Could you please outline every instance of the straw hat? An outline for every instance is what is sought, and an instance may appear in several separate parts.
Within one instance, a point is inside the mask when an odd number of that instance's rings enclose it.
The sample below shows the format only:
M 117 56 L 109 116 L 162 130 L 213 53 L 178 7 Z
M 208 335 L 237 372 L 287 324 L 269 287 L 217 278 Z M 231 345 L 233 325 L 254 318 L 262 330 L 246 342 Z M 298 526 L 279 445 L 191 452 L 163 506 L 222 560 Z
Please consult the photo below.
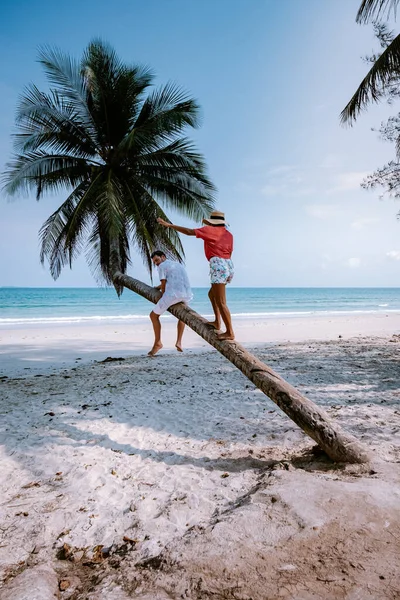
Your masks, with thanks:
M 207 225 L 226 225 L 225 219 L 225 215 L 223 212 L 217 211 L 213 211 L 208 219 L 203 219 L 203 223 Z

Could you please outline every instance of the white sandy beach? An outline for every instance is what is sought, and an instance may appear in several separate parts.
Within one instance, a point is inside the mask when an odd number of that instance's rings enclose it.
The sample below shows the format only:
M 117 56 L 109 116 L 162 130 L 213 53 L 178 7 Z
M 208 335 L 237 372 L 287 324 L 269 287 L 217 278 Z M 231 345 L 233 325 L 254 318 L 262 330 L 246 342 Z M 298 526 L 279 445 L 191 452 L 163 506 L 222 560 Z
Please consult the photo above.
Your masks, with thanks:
M 153 342 L 151 325 L 149 319 L 138 321 L 129 321 L 105 324 L 31 325 L 20 328 L 12 326 L 0 328 L 0 375 L 21 374 L 31 370 L 36 373 L 82 363 L 89 364 L 95 360 L 101 360 L 110 355 L 115 357 L 142 356 L 151 348 Z M 309 340 L 333 340 L 367 336 L 390 336 L 395 333 L 400 333 L 400 314 L 388 312 L 379 314 L 344 315 L 276 318 L 243 318 L 235 320 L 236 340 L 246 347 Z M 162 318 L 164 348 L 160 354 L 175 353 L 176 320 L 172 317 Z M 187 352 L 210 351 L 210 346 L 190 329 L 186 328 L 184 336 L 184 345 Z
M 400 380 L 400 315 L 370 315 L 256 320 L 248 319 L 235 323 L 237 339 L 323 409 L 344 428 L 366 444 L 376 458 L 372 465 L 339 467 L 314 450 L 315 444 L 233 366 L 192 332 L 186 331 L 184 355 L 174 351 L 174 321 L 165 322 L 164 348 L 154 360 L 145 355 L 151 344 L 151 324 L 4 329 L 0 331 L 1 463 L 0 567 L 3 584 L 0 600 L 60 598 L 98 600 L 209 598 L 268 600 L 281 599 L 395 599 L 400 597 Z M 108 357 L 124 359 L 101 362 Z

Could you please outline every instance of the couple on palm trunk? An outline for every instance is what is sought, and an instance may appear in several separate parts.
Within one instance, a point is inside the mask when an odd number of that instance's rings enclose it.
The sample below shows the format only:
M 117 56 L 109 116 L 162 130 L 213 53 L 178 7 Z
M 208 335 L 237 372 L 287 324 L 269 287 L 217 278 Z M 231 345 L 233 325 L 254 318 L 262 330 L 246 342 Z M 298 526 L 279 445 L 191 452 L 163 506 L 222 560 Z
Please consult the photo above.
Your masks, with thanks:
M 202 239 L 204 243 L 205 256 L 209 262 L 211 287 L 208 293 L 214 313 L 214 320 L 209 324 L 218 331 L 221 327 L 221 321 L 225 324 L 226 331 L 218 336 L 220 340 L 234 340 L 234 335 L 230 312 L 226 302 L 226 284 L 231 282 L 234 274 L 233 264 L 231 258 L 233 247 L 233 237 L 226 227 L 224 212 L 213 211 L 208 219 L 203 219 L 203 228 L 191 229 L 171 224 L 160 218 L 157 219 L 158 223 L 167 228 L 171 228 L 180 233 Z M 164 313 L 170 306 L 179 302 L 189 302 L 192 298 L 189 282 L 185 269 L 180 263 L 168 259 L 162 251 L 154 251 L 151 257 L 154 265 L 159 268 L 160 284 L 158 289 L 162 292 L 162 296 L 150 314 L 155 336 L 154 344 L 148 355 L 153 356 L 162 348 L 160 315 Z M 178 351 L 182 352 L 182 337 L 184 329 L 184 323 L 178 320 L 176 347 Z

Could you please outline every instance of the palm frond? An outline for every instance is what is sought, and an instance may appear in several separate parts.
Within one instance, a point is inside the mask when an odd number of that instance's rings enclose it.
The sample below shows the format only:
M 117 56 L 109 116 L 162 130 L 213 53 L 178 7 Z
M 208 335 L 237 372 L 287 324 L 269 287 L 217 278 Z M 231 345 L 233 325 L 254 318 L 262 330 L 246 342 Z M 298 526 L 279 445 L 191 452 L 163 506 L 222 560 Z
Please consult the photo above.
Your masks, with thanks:
M 67 264 L 72 262 L 72 256 L 68 249 L 66 242 L 69 226 L 77 204 L 82 198 L 87 190 L 87 182 L 81 184 L 73 191 L 59 208 L 48 218 L 39 231 L 39 237 L 41 245 L 40 258 L 42 265 L 47 258 L 49 264 L 50 272 L 54 280 L 58 278 L 63 267 Z M 79 255 L 79 245 L 74 253 Z
M 91 176 L 93 167 L 83 159 L 61 155 L 51 155 L 39 150 L 34 152 L 28 152 L 22 155 L 16 155 L 13 160 L 6 165 L 6 169 L 3 175 L 4 189 L 7 194 L 11 196 L 18 192 L 26 193 L 33 189 L 36 191 L 36 198 L 39 199 L 45 190 L 57 191 L 69 186 L 74 187 Z
M 141 105 L 141 95 L 152 82 L 153 76 L 148 68 L 139 66 L 127 67 L 119 60 L 112 48 L 100 40 L 95 40 L 89 46 L 83 58 L 82 65 L 89 92 L 89 104 L 91 113 L 97 125 L 97 131 L 100 142 L 104 148 L 115 147 L 124 139 L 131 128 Z
M 19 131 L 14 137 L 16 148 L 23 152 L 36 149 L 40 147 L 59 152 L 71 152 L 77 155 L 87 157 L 93 157 L 97 155 L 96 147 L 88 132 L 76 113 L 75 108 L 56 91 L 45 94 L 32 85 L 27 87 L 24 95 L 21 99 L 17 108 L 16 121 Z
M 157 223 L 157 217 L 167 218 L 156 200 L 144 187 L 140 186 L 136 181 L 126 188 L 127 199 L 126 203 L 127 215 L 129 219 L 129 229 L 131 238 L 151 276 L 152 270 L 151 253 L 156 249 L 162 249 L 170 256 L 182 262 L 184 255 L 183 248 L 178 234 L 174 230 L 165 228 L 161 226 Z
M 356 119 L 360 112 L 371 102 L 377 102 L 381 97 L 382 91 L 391 80 L 394 72 L 400 73 L 400 35 L 397 35 L 393 41 L 382 53 L 361 83 L 353 96 L 341 113 L 340 118 L 342 123 L 352 124 Z
M 97 128 L 88 109 L 88 92 L 86 79 L 82 75 L 82 71 L 80 63 L 58 49 L 47 46 L 43 46 L 39 51 L 39 63 L 41 63 L 50 82 L 56 86 L 63 96 L 71 102 L 85 127 L 91 134 L 92 139 L 95 139 Z
M 122 142 L 119 151 L 124 152 L 132 150 L 136 153 L 154 151 L 167 142 L 171 142 L 186 126 L 196 128 L 200 126 L 200 111 L 198 103 L 178 87 L 172 84 L 168 84 L 159 90 L 152 93 L 144 102 L 140 113 L 131 132 Z
M 393 9 L 394 16 L 396 16 L 396 11 L 399 0 L 363 0 L 358 10 L 356 18 L 356 23 L 366 23 L 372 20 L 376 21 L 381 18 L 382 13 L 387 9 L 387 14 L 388 18 Z

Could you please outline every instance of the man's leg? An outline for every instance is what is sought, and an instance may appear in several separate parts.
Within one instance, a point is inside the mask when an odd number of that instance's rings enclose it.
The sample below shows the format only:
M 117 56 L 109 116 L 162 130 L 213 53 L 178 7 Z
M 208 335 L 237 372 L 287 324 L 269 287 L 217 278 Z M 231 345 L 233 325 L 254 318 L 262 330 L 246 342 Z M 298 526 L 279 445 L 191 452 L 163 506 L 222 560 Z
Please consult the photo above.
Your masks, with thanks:
M 155 340 L 152 349 L 148 353 L 149 356 L 154 356 L 163 346 L 161 342 L 161 326 L 160 319 L 159 315 L 153 311 L 150 313 L 150 317 L 153 327 Z
M 226 302 L 226 284 L 217 283 L 219 284 L 212 284 L 213 295 L 215 300 L 216 304 L 226 328 L 226 332 L 217 336 L 221 340 L 234 340 L 234 333 L 232 325 L 231 316 L 229 309 Z
M 212 284 L 208 294 L 213 310 L 215 316 L 215 320 L 208 323 L 212 326 L 217 330 L 219 330 L 221 326 L 221 316 L 220 311 L 217 304 L 214 293 L 214 284 Z
M 184 331 L 185 325 L 182 321 L 178 320 L 177 327 L 177 340 L 175 345 L 178 351 L 179 352 L 183 352 L 182 345 L 182 336 Z

